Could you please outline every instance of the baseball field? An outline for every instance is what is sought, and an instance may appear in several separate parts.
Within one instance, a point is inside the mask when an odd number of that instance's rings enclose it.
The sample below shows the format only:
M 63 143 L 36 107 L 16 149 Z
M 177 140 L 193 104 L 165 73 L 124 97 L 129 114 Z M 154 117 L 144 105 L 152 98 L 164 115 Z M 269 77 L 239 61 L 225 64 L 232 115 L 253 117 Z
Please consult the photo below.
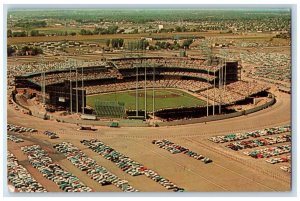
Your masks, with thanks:
M 183 91 L 175 89 L 155 89 L 154 94 L 154 107 L 156 111 L 161 109 L 172 108 L 189 107 L 202 106 L 206 105 L 206 101 L 202 100 L 187 93 Z M 136 93 L 135 89 L 130 91 L 116 92 L 95 95 L 87 96 L 87 106 L 94 107 L 96 100 L 103 101 L 117 101 L 125 103 L 125 108 L 128 110 L 136 110 Z M 148 89 L 146 94 L 147 106 L 148 112 L 153 110 L 153 89 Z M 145 106 L 145 93 L 142 89 L 138 91 L 138 108 L 143 110 Z

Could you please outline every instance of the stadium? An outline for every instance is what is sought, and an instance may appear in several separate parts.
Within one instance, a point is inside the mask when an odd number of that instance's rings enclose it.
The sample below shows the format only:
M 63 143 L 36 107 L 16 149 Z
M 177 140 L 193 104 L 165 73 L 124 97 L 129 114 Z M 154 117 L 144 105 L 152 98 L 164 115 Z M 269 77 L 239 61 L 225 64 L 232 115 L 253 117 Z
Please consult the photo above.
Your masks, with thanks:
M 149 119 L 165 121 L 206 117 L 236 112 L 231 106 L 253 103 L 263 97 L 270 97 L 267 86 L 258 83 L 241 81 L 241 68 L 237 61 L 226 61 L 218 56 L 209 60 L 201 58 L 185 57 L 140 57 L 111 58 L 104 61 L 99 65 L 87 66 L 73 62 L 66 69 L 55 70 L 33 73 L 15 77 L 15 83 L 16 91 L 12 94 L 15 98 L 17 93 L 22 99 L 29 99 L 34 97 L 42 103 L 48 112 L 61 111 L 67 111 L 71 113 L 81 113 L 85 115 L 92 115 L 98 118 L 110 118 Z

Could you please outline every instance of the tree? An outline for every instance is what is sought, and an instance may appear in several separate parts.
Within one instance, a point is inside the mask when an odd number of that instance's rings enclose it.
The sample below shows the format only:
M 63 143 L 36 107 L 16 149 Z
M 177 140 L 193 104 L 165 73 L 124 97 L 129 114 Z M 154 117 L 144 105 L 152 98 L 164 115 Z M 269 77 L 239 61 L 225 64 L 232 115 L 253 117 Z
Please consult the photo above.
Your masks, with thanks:
M 86 30 L 85 29 L 81 29 L 80 32 L 81 35 L 86 35 Z
M 31 49 L 27 46 L 23 46 L 21 49 L 21 52 L 25 54 L 26 52 L 30 50 Z
M 111 42 L 113 48 L 117 48 L 118 46 L 118 39 L 112 39 Z
M 176 45 L 174 42 L 174 49 L 177 50 L 181 47 L 180 46 L 177 42 Z
M 124 39 L 118 38 L 120 39 L 112 39 L 111 42 L 113 48 L 118 48 L 123 47 L 124 43 Z M 106 46 L 108 42 L 106 40 Z
M 188 40 L 184 40 L 182 47 L 183 45 L 183 47 L 188 49 L 191 44 L 193 43 L 193 39 L 186 39 Z
M 117 32 L 118 26 L 109 26 L 107 30 L 108 32 L 108 34 L 115 34 Z
M 110 43 L 110 39 L 107 39 L 105 42 L 107 47 L 109 47 Z
M 8 29 L 10 30 L 7 30 L 7 37 L 12 37 L 13 35 L 12 30 Z
M 93 35 L 93 32 L 89 30 L 81 29 L 80 32 L 81 35 Z
M 149 50 L 155 50 L 155 47 L 151 45 L 149 46 Z
M 32 55 L 34 56 L 39 54 L 43 54 L 43 50 L 41 48 L 35 47 L 33 48 L 32 49 Z
M 23 32 L 14 32 L 12 33 L 13 37 L 26 37 L 27 35 L 25 31 L 21 31 Z
M 78 33 L 74 32 L 71 32 L 70 35 L 72 36 L 74 36 Z
M 15 54 L 15 49 L 11 46 L 7 46 L 7 53 L 8 57 L 13 55 L 14 52 Z
M 138 33 L 138 29 L 133 29 L 135 30 L 131 33 L 136 34 Z
M 118 44 L 119 47 L 123 47 L 124 41 L 124 39 L 119 39 Z
M 175 28 L 176 32 L 182 32 L 182 31 L 181 27 L 178 26 Z
M 159 47 L 160 49 L 162 45 L 160 41 L 157 41 L 155 44 L 155 46 Z
M 31 36 L 39 36 L 39 31 L 37 30 L 32 30 L 30 33 Z

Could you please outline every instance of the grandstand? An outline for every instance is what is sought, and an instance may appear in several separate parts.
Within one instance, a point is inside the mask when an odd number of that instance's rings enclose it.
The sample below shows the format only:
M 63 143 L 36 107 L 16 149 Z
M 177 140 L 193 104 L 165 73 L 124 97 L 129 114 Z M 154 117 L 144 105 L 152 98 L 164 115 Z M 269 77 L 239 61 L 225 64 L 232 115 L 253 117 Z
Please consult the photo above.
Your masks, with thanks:
M 211 65 L 207 65 L 207 62 L 203 59 L 198 58 L 166 57 L 133 57 L 129 58 L 113 58 L 109 59 L 100 66 L 83 66 L 75 68 L 51 70 L 46 72 L 37 72 L 15 77 L 15 83 L 16 89 L 25 88 L 30 88 L 36 96 L 46 98 L 45 103 L 56 108 L 63 108 L 70 111 L 83 112 L 86 105 L 86 95 L 123 91 L 136 89 L 172 88 L 182 89 L 198 95 L 207 99 L 215 104 L 224 105 L 234 104 L 239 101 L 243 100 L 252 95 L 268 89 L 266 86 L 256 83 L 252 83 L 240 81 L 240 70 L 238 66 L 238 62 L 219 62 L 220 58 L 215 58 Z M 94 106 L 95 112 L 98 116 L 115 117 L 125 117 L 125 109 L 118 103 L 98 103 Z

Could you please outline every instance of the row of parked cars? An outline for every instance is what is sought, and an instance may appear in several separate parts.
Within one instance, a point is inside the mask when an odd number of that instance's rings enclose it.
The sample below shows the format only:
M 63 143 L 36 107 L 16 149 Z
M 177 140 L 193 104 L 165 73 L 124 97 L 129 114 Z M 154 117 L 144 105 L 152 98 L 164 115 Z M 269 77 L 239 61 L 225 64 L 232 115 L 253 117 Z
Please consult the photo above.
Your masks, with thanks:
M 153 180 L 157 182 L 166 188 L 173 191 L 178 192 L 184 191 L 184 189 L 176 186 L 174 183 L 165 178 L 164 178 L 154 171 L 133 160 L 127 156 L 117 151 L 111 147 L 98 140 L 94 139 L 90 139 L 92 140 L 82 140 L 81 143 L 88 147 L 108 160 L 112 161 L 113 162 L 121 169 L 125 172 L 133 176 L 144 175 L 145 175 Z
M 32 133 L 33 132 L 37 132 L 37 131 L 36 129 L 27 127 L 19 126 L 12 124 L 7 124 L 7 131 L 22 133 L 23 132 L 28 132 Z
M 263 136 L 278 134 L 289 132 L 291 131 L 291 126 L 289 125 L 284 125 L 282 126 L 269 128 L 265 128 L 265 129 L 248 132 L 242 133 L 236 133 L 220 136 L 215 136 L 208 139 L 216 143 L 223 143 L 228 142 L 242 140 L 250 138 L 248 137 L 253 137 L 255 138 Z
M 24 142 L 24 140 L 20 138 L 13 135 L 11 135 L 7 134 L 7 139 L 17 143 Z
M 47 190 L 31 176 L 28 172 L 26 168 L 19 164 L 18 165 L 18 161 L 14 155 L 8 151 L 7 154 L 7 172 L 8 180 L 15 188 L 18 192 L 47 192 Z
M 225 146 L 231 149 L 236 151 L 249 148 L 253 148 L 261 146 L 271 145 L 280 143 L 289 142 L 291 141 L 291 135 L 290 134 L 274 137 L 267 137 L 259 139 L 250 140 L 246 140 L 235 142 L 233 142 Z
M 120 179 L 120 178 L 115 175 L 111 173 L 105 168 L 104 167 L 97 164 L 96 161 L 90 158 L 79 149 L 72 144 L 67 142 L 62 142 L 62 143 L 54 145 L 53 147 L 57 150 L 65 155 L 70 162 L 78 168 L 86 173 L 89 177 L 97 182 L 103 186 L 112 184 L 116 186 L 125 192 L 137 192 L 137 190 L 132 187 L 132 186 L 128 184 L 128 181 Z
M 59 138 L 57 134 L 53 132 L 49 131 L 45 131 L 44 134 L 48 136 L 50 139 L 54 139 Z
M 280 157 L 267 159 L 266 162 L 273 164 L 286 162 L 290 162 L 291 158 L 291 155 L 286 155 L 288 156 L 282 156 Z
M 166 150 L 172 153 L 173 154 L 182 153 L 191 157 L 197 160 L 200 160 L 206 164 L 209 163 L 213 162 L 212 161 L 211 159 L 195 152 L 190 150 L 189 149 L 182 146 L 174 143 L 166 139 L 162 139 L 164 140 L 154 140 L 153 139 L 152 144 L 155 144 L 161 148 Z
M 254 150 L 249 152 L 245 152 L 243 153 L 254 158 L 267 158 L 280 155 L 283 154 L 292 152 L 291 151 L 291 145 L 280 145 L 282 146 L 270 147 L 272 148 L 267 148 L 256 150 Z
M 74 175 L 65 170 L 58 164 L 54 163 L 45 150 L 44 150 L 38 145 L 31 145 L 33 146 L 29 146 L 21 147 L 21 149 L 27 156 L 30 163 L 33 167 L 38 169 L 42 174 L 44 177 L 54 182 L 61 189 L 66 192 L 89 192 L 93 190 L 84 184 Z

